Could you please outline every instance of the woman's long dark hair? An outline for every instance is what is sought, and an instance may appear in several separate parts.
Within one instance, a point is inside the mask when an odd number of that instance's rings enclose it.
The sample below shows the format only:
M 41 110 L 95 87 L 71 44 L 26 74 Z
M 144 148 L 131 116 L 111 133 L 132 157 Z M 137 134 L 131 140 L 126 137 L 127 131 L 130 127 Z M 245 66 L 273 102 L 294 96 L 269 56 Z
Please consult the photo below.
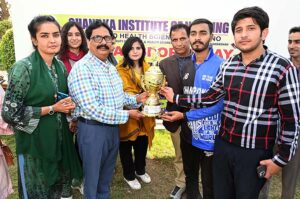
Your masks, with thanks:
M 66 53 L 69 48 L 68 43 L 68 31 L 74 26 L 79 30 L 81 37 L 82 42 L 79 48 L 86 54 L 88 51 L 87 43 L 84 31 L 83 30 L 83 29 L 77 22 L 69 21 L 62 27 L 61 35 L 62 39 L 61 48 L 58 54 L 59 59 L 60 58 L 64 58 L 62 57 L 66 56 Z
M 122 52 L 124 57 L 123 63 L 121 65 L 124 67 L 128 66 L 127 65 L 131 67 L 135 65 L 134 64 L 133 60 L 130 59 L 129 54 L 130 51 L 134 43 L 137 42 L 139 43 L 142 49 L 142 55 L 138 62 L 140 66 L 143 66 L 144 58 L 145 60 L 146 51 L 145 46 L 142 40 L 138 37 L 129 37 L 125 42 L 122 48 Z

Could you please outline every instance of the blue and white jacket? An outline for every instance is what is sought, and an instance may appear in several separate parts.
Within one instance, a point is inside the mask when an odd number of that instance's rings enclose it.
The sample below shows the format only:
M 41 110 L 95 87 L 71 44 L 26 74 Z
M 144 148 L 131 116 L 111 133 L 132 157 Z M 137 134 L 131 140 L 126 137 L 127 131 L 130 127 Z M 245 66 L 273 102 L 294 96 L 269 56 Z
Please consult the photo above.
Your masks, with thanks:
M 213 106 L 199 109 L 192 109 L 184 114 L 186 122 L 186 125 L 182 125 L 182 131 L 181 135 L 182 139 L 196 147 L 206 151 L 214 151 L 214 146 L 215 136 L 218 134 L 221 120 L 221 113 L 223 109 L 223 100 L 221 100 Z M 185 74 L 183 77 L 183 94 L 194 94 L 205 93 L 209 88 L 214 81 L 219 71 L 220 66 L 223 61 L 223 59 L 216 55 L 214 53 L 212 48 L 210 48 L 209 53 L 207 57 L 202 64 L 196 64 L 195 54 L 191 57 L 194 63 L 195 69 L 195 74 Z M 193 85 L 188 79 L 193 77 L 194 75 L 194 80 Z

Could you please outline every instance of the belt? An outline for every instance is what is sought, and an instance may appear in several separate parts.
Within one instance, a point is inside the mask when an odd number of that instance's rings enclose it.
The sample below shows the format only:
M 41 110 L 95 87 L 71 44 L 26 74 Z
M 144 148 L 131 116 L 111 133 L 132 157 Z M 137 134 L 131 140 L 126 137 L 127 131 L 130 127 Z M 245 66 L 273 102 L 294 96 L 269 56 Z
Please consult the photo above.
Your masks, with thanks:
M 119 125 L 112 124 L 108 124 L 104 123 L 94 120 L 89 120 L 82 117 L 79 117 L 78 120 L 84 123 L 91 125 L 95 125 L 106 126 L 112 127 L 116 127 Z

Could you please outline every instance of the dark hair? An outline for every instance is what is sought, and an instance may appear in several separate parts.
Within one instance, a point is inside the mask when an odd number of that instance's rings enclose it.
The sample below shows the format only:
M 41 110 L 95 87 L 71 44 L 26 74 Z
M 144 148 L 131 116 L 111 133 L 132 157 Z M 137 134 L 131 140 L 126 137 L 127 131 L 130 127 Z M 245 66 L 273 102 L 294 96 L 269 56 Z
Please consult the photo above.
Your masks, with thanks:
M 300 32 L 300 26 L 296 27 L 294 27 L 289 30 L 289 34 L 297 32 Z
M 60 26 L 59 24 L 53 16 L 49 15 L 40 15 L 42 16 L 37 16 L 32 19 L 28 26 L 28 29 L 30 33 L 31 37 L 36 39 L 36 34 L 38 31 L 39 26 L 45 23 L 54 23 L 58 28 L 60 32 Z M 36 47 L 32 42 L 33 47 L 36 49 L 37 49 L 37 45 Z
M 175 31 L 179 29 L 184 29 L 186 32 L 188 37 L 189 35 L 189 27 L 185 24 L 176 24 L 172 26 L 171 26 L 169 34 L 170 39 L 171 39 L 171 35 L 173 31 Z
M 267 28 L 269 27 L 269 19 L 268 15 L 262 8 L 255 6 L 253 7 L 247 7 L 240 10 L 234 15 L 231 25 L 232 30 L 233 34 L 235 34 L 234 31 L 238 21 L 242 19 L 249 18 L 249 17 L 255 20 L 255 21 L 259 26 L 261 30 L 262 31 Z
M 146 52 L 145 46 L 142 40 L 138 37 L 129 37 L 125 42 L 122 48 L 122 52 L 124 57 L 123 63 L 121 64 L 124 68 L 125 67 L 128 65 L 131 67 L 132 66 L 134 66 L 134 64 L 133 60 L 130 59 L 129 54 L 130 51 L 134 43 L 137 42 L 141 45 L 142 51 L 143 51 L 142 54 L 141 58 L 139 60 L 139 65 L 142 66 L 145 58 Z
M 68 33 L 71 28 L 75 26 L 79 31 L 81 36 L 82 41 L 80 47 L 79 47 L 84 53 L 85 55 L 88 51 L 87 42 L 85 36 L 85 32 L 84 34 L 83 28 L 76 22 L 70 21 L 63 25 L 61 32 L 61 36 L 62 40 L 61 47 L 60 51 L 58 55 L 60 58 L 64 56 L 65 56 L 69 46 L 68 45 Z
M 203 23 L 208 25 L 210 33 L 211 35 L 213 32 L 213 26 L 212 22 L 204 18 L 200 18 L 195 20 L 190 24 L 189 29 L 189 33 L 190 31 L 192 26 L 195 25 L 199 24 L 203 24 Z
M 114 38 L 114 35 L 112 30 L 107 24 L 102 22 L 99 20 L 95 20 L 95 21 L 91 23 L 85 31 L 87 39 L 90 40 L 90 38 L 94 29 L 96 29 L 100 27 L 104 27 L 108 30 L 111 37 Z

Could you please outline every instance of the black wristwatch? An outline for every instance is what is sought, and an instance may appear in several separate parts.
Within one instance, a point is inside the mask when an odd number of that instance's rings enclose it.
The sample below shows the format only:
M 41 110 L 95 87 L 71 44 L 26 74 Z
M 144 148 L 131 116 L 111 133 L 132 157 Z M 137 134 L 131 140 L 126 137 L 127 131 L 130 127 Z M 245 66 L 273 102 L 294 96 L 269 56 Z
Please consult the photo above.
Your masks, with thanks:
M 53 115 L 55 113 L 54 110 L 53 106 L 49 106 L 49 110 L 48 113 L 49 115 Z

